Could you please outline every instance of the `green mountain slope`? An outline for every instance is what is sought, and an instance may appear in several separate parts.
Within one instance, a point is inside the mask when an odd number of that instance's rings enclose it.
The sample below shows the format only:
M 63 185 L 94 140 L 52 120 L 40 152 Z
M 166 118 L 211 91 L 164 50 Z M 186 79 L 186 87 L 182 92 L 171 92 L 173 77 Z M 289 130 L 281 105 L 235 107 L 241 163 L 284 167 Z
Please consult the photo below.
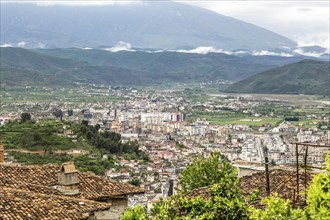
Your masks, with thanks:
M 330 75 L 329 62 L 310 60 L 302 60 L 302 61 L 265 71 L 234 84 L 225 90 L 228 92 L 249 93 L 263 93 L 286 94 L 309 94 L 330 95 Z
M 38 50 L 38 52 L 53 56 L 67 58 L 79 61 L 84 61 L 94 65 L 105 66 L 114 66 L 124 68 L 150 72 L 161 77 L 165 75 L 171 76 L 172 81 L 192 80 L 196 82 L 214 81 L 218 79 L 223 79 L 237 81 L 265 70 L 286 64 L 296 62 L 302 59 L 298 57 L 280 57 L 262 56 L 254 57 L 250 56 L 242 57 L 218 53 L 198 54 L 170 52 L 163 52 L 151 53 L 143 51 L 137 51 L 133 52 L 129 51 L 111 52 L 100 49 L 92 49 L 88 50 L 73 48 L 69 49 L 48 49 Z
M 148 74 L 144 72 L 136 70 L 131 70 L 118 67 L 108 66 L 94 66 L 86 62 L 75 61 L 68 59 L 59 58 L 45 55 L 34 51 L 18 48 L 1 48 L 1 70 L 2 82 L 11 85 L 37 85 L 60 86 L 68 86 L 78 82 L 81 83 L 90 83 L 116 85 L 120 85 L 127 84 L 127 85 L 146 84 L 152 82 L 152 79 L 149 79 Z
M 7 48 L 1 47 L 1 71 L 3 83 L 25 85 L 41 85 L 66 86 L 77 82 L 84 83 L 91 83 L 111 85 L 147 85 L 168 83 L 175 82 L 198 82 L 215 81 L 220 79 L 236 81 L 273 67 L 273 65 L 258 64 L 236 56 L 221 54 L 191 54 L 171 52 L 152 53 L 144 52 L 128 52 L 126 51 L 114 53 L 102 50 L 65 49 L 45 50 L 30 50 L 19 48 Z

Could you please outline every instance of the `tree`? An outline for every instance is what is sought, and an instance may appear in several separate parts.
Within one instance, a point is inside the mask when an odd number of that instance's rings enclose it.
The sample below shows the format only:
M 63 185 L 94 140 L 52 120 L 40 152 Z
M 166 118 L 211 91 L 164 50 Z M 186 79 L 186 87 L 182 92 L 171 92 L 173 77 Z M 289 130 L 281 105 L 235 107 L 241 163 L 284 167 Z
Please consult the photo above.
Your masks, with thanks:
M 327 155 L 325 160 L 326 162 L 325 171 L 324 173 L 320 173 L 314 176 L 312 182 L 309 187 L 307 191 L 307 212 L 311 219 L 330 219 L 330 160 L 329 155 Z
M 150 212 L 150 219 L 159 219 L 163 220 L 172 219 L 197 219 L 203 220 L 201 219 L 216 220 L 220 219 L 237 220 L 248 219 L 247 207 L 241 197 L 237 187 L 227 183 L 224 181 L 219 184 L 215 184 L 207 189 L 208 193 L 208 198 L 203 198 L 199 196 L 191 198 L 181 195 L 176 195 L 167 200 L 162 200 L 154 205 Z
M 100 124 L 97 124 L 94 126 L 96 130 L 97 132 L 100 128 L 101 127 Z
M 21 122 L 23 123 L 27 121 L 31 120 L 31 116 L 30 113 L 22 113 L 21 116 Z
M 134 208 L 134 209 L 130 207 L 125 211 L 121 217 L 121 220 L 147 220 L 147 212 L 146 207 L 138 206 Z
M 88 126 L 89 123 L 88 120 L 82 120 L 81 123 L 82 125 L 87 126 Z
M 265 209 L 260 209 L 252 207 L 251 206 L 249 210 L 250 214 L 250 219 L 253 220 L 260 220 L 258 219 L 267 220 L 300 220 L 307 219 L 305 213 L 302 209 L 293 209 L 290 204 L 290 201 L 279 198 L 276 194 L 269 197 L 262 199 L 261 204 L 265 205 Z
M 167 200 L 162 200 L 154 205 L 150 212 L 148 217 L 141 215 L 141 218 L 134 218 L 137 219 L 155 219 L 159 220 L 178 219 L 206 219 L 213 220 L 222 219 L 239 220 L 248 218 L 248 214 L 247 207 L 242 198 L 239 190 L 238 181 L 235 170 L 225 158 L 219 153 L 212 153 L 208 158 L 204 159 L 200 156 L 193 161 L 182 173 L 180 177 L 180 183 L 182 189 L 180 193 L 171 197 Z M 194 196 L 186 196 L 188 191 L 189 191 L 203 186 L 207 186 L 201 189 L 206 191 L 206 197 Z M 123 216 L 137 214 L 140 212 L 129 209 Z M 197 180 L 197 184 L 192 182 Z
M 57 109 L 52 113 L 53 115 L 53 116 L 57 117 L 55 118 L 60 118 L 61 122 L 62 121 L 63 113 L 61 109 Z
M 192 219 L 199 220 L 206 219 L 211 220 L 226 219 L 276 220 L 313 220 L 315 219 L 326 220 L 330 219 L 330 159 L 327 155 L 326 162 L 325 172 L 315 175 L 307 191 L 307 207 L 304 209 L 293 209 L 289 201 L 278 197 L 276 194 L 264 199 L 260 202 L 264 205 L 263 209 L 252 207 L 247 208 L 246 204 L 243 200 L 240 193 L 238 185 L 238 179 L 230 177 L 232 173 L 225 174 L 216 184 L 198 189 L 204 191 L 203 198 L 199 196 L 192 196 L 197 192 L 195 191 L 189 194 L 178 194 L 167 200 L 161 200 L 153 206 L 149 214 L 146 215 L 145 208 L 129 209 L 124 213 L 122 219 L 137 219 L 141 220 L 154 219 L 160 220 L 177 219 L 175 220 Z M 202 171 L 206 164 L 218 164 L 217 160 L 213 160 L 218 153 L 212 155 L 203 162 L 200 157 L 188 166 L 195 167 L 197 163 Z M 205 173 L 192 169 L 198 177 L 203 179 Z
M 68 109 L 67 112 L 67 113 L 69 117 L 73 115 L 73 110 L 72 109 Z
M 220 182 L 224 180 L 232 182 L 235 182 L 237 178 L 235 169 L 225 157 L 218 152 L 213 152 L 208 158 L 204 158 L 200 155 L 194 159 L 192 163 L 186 167 L 179 177 L 179 181 L 181 188 L 181 192 L 187 192 L 192 190 L 198 188 L 215 184 Z
M 139 187 L 141 183 L 142 182 L 138 179 L 134 179 L 129 182 L 129 183 L 135 186 L 138 186 Z

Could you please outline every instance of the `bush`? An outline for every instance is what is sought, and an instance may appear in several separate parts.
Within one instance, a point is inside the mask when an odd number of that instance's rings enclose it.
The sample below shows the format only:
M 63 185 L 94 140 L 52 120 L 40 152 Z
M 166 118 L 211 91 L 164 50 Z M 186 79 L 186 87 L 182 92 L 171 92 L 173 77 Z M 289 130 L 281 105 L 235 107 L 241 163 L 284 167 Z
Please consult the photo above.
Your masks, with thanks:
M 326 172 L 315 175 L 307 191 L 307 212 L 309 216 L 313 219 L 330 219 L 330 162 L 329 155 L 327 155 L 325 161 L 326 159 L 326 164 L 325 171 Z
M 274 195 L 274 196 L 269 197 L 265 198 L 260 202 L 264 205 L 265 205 L 265 209 L 259 209 L 252 207 L 250 207 L 250 219 L 253 220 L 260 220 L 258 219 L 267 220 L 291 220 L 306 219 L 306 216 L 304 211 L 300 209 L 293 209 L 290 204 L 290 200 L 285 200 Z
M 224 156 L 217 152 L 213 152 L 208 158 L 204 158 L 200 155 L 196 158 L 195 158 L 191 164 L 187 166 L 185 170 L 181 173 L 179 177 L 179 181 L 181 188 L 181 192 L 187 192 L 194 189 L 202 187 L 220 183 L 221 182 L 226 181 L 233 185 L 237 186 L 236 170 Z

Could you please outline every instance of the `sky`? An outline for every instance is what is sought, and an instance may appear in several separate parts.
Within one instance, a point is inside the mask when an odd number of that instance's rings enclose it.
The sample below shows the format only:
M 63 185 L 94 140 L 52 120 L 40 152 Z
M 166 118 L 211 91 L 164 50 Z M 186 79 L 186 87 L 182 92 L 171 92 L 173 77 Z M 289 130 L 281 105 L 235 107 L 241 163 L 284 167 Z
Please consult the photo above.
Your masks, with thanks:
M 232 17 L 248 22 L 280 34 L 298 42 L 298 44 L 302 46 L 319 45 L 329 49 L 330 37 L 329 39 L 330 25 L 330 0 L 316 1 L 318 0 L 304 1 L 290 0 L 284 1 L 270 0 L 248 1 L 218 1 L 181 1 L 184 3 L 201 7 Z
M 218 13 L 251 23 L 260 27 L 267 29 L 296 41 L 301 46 L 319 45 L 328 49 L 329 53 L 330 43 L 330 39 L 329 35 L 330 29 L 330 0 L 311 0 L 307 1 L 291 0 L 282 1 L 278 0 L 258 0 L 252 1 L 248 0 L 240 1 L 233 0 L 231 1 L 221 0 L 205 1 L 177 0 L 177 2 L 193 5 L 211 10 Z M 38 4 L 52 5 L 53 4 L 78 5 L 84 5 L 123 4 L 132 4 L 139 3 L 139 1 L 109 1 L 54 1 L 38 0 Z M 27 0 L 9 0 L 5 2 L 15 1 L 16 2 L 27 2 Z

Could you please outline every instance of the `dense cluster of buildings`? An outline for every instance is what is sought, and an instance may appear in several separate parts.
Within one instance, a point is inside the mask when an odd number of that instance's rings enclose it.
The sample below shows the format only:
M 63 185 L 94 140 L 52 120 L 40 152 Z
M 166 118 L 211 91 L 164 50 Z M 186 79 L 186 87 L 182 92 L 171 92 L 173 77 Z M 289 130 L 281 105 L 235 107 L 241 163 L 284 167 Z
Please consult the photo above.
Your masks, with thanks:
M 9 165 L 1 165 L 0 175 L 5 187 L 1 192 L 5 199 L 15 198 L 15 192 L 23 201 L 34 194 L 42 200 L 45 194 L 50 195 L 57 199 L 72 200 L 71 205 L 77 204 L 77 207 L 65 207 L 74 210 L 73 214 L 81 216 L 95 216 L 116 210 L 121 213 L 124 206 L 141 204 L 150 206 L 162 197 L 167 198 L 175 193 L 178 182 L 179 173 L 191 162 L 192 158 L 198 155 L 205 157 L 214 151 L 219 151 L 230 159 L 235 166 L 239 168 L 239 176 L 245 176 L 264 169 L 264 159 L 266 153 L 272 166 L 282 166 L 291 165 L 295 162 L 293 142 L 307 142 L 327 146 L 330 142 L 330 131 L 325 129 L 298 127 L 289 122 L 284 121 L 276 126 L 265 124 L 253 128 L 245 124 L 238 124 L 216 125 L 203 118 L 187 121 L 185 117 L 195 108 L 205 111 L 224 109 L 235 111 L 241 110 L 245 114 L 251 114 L 257 118 L 260 114 L 254 110 L 260 102 L 229 97 L 217 102 L 214 97 L 204 102 L 196 102 L 184 98 L 172 91 L 152 92 L 126 89 L 124 90 L 108 90 L 125 99 L 117 102 L 73 103 L 66 102 L 58 103 L 31 103 L 20 104 L 22 111 L 29 111 L 34 119 L 54 118 L 53 111 L 58 108 L 62 109 L 65 119 L 78 122 L 88 120 L 91 125 L 100 124 L 100 132 L 108 130 L 117 132 L 121 134 L 122 141 L 137 141 L 140 149 L 149 155 L 150 161 L 146 164 L 136 160 L 126 160 L 119 157 L 116 163 L 124 168 L 120 170 L 109 170 L 101 177 L 83 173 L 76 171 L 73 165 L 30 167 L 13 167 Z M 313 152 L 309 163 L 320 163 L 328 149 L 323 148 Z M 11 119 L 19 119 L 21 112 L 6 112 L 1 114 L 1 124 Z M 60 185 L 66 181 L 66 172 L 71 175 L 75 174 L 73 185 Z M 143 190 L 126 184 L 134 179 L 138 179 Z M 64 135 L 75 137 L 71 130 L 65 129 Z M 76 154 L 89 154 L 81 149 L 74 149 Z M 82 209 L 82 213 L 78 213 L 80 204 L 86 205 L 86 212 Z M 97 204 L 95 210 L 88 208 L 90 203 Z M 321 117 L 319 121 L 327 122 L 328 118 Z M 107 200 L 109 204 L 99 203 L 100 200 Z M 126 204 L 120 208 L 116 208 L 116 204 Z M 69 116 L 67 110 L 72 110 L 73 114 Z M 0 163 L 4 161 L 0 152 Z M 27 191 L 16 191 L 23 188 Z M 30 111 L 37 107 L 38 111 Z M 112 182 L 114 178 L 119 182 Z M 82 199 L 82 204 L 77 200 Z M 49 210 L 53 209 L 50 204 Z

